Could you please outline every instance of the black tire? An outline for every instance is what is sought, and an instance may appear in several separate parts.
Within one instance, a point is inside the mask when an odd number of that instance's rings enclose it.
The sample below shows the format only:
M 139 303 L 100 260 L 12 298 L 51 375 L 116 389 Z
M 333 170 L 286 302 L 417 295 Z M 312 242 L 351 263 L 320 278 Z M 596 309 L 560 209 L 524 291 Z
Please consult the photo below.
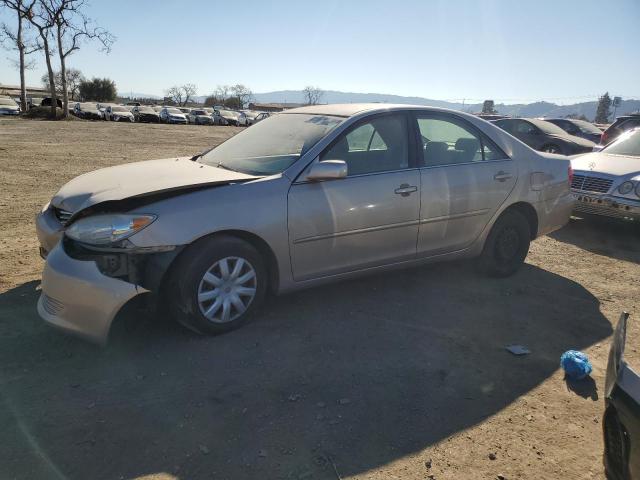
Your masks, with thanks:
M 521 213 L 515 210 L 506 210 L 498 219 L 493 226 L 487 238 L 482 252 L 478 262 L 481 271 L 491 276 L 498 277 L 506 277 L 512 275 L 521 267 L 528 253 L 531 239 L 531 233 L 528 221 Z
M 212 335 L 224 333 L 238 328 L 244 324 L 259 307 L 263 300 L 267 289 L 268 276 L 264 260 L 258 251 L 249 243 L 236 237 L 220 235 L 203 239 L 192 244 L 181 256 L 176 267 L 172 269 L 170 281 L 171 301 L 174 318 L 184 325 L 197 333 Z M 255 294 L 243 313 L 236 318 L 223 323 L 216 323 L 205 316 L 198 301 L 198 294 L 202 279 L 206 272 L 219 261 L 229 257 L 241 258 L 248 262 L 255 272 Z

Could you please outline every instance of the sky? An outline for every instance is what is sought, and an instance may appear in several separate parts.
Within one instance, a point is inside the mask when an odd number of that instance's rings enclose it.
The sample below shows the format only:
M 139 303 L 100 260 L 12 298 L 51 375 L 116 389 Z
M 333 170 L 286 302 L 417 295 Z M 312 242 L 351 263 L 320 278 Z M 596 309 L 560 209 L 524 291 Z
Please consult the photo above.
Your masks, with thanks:
M 525 103 L 541 100 L 564 103 L 593 100 L 605 91 L 628 98 L 640 98 L 640 56 L 637 36 L 640 23 L 640 1 L 636 0 L 317 0 L 244 0 L 240 1 L 186 0 L 92 0 L 85 12 L 118 38 L 109 55 L 100 52 L 97 44 L 86 44 L 68 59 L 68 66 L 80 69 L 86 77 L 108 77 L 115 80 L 120 95 L 134 92 L 161 95 L 172 85 L 195 83 L 199 96 L 211 93 L 218 84 L 245 84 L 255 92 L 301 89 L 308 84 L 327 90 L 419 96 L 431 99 L 474 102 L 489 98 L 506 103 Z M 19 84 L 19 74 L 11 62 L 14 52 L 1 51 L 0 56 L 0 83 Z M 38 85 L 45 70 L 44 59 L 35 55 L 36 67 L 27 73 L 28 85 Z M 0 18 L 8 22 L 6 11 Z

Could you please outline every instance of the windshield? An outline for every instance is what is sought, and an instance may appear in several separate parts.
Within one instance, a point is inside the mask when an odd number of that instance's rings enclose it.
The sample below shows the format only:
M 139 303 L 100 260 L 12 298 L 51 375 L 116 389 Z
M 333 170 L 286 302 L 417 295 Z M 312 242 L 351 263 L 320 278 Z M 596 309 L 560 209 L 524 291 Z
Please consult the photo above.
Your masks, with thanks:
M 113 108 L 112 106 L 112 111 L 115 112 L 127 112 L 129 111 L 125 108 L 120 106 L 114 106 Z
M 81 110 L 97 110 L 97 108 L 96 104 L 90 103 L 82 103 L 78 105 Z
M 567 132 L 562 129 L 556 125 L 550 122 L 542 120 L 532 119 L 526 119 L 536 126 L 545 133 L 550 134 L 563 136 L 567 136 Z
M 640 156 L 640 130 L 636 130 L 622 135 L 619 140 L 604 149 L 603 151 L 608 154 L 631 156 Z
M 138 112 L 143 113 L 155 113 L 153 109 L 149 107 L 138 107 Z
M 580 120 L 573 120 L 572 122 L 584 133 L 598 134 L 599 135 L 603 132 L 594 125 L 586 121 Z
M 285 114 L 269 118 L 243 131 L 201 157 L 198 162 L 213 166 L 217 166 L 244 173 L 256 175 L 270 175 L 282 172 L 291 165 L 341 122 L 344 118 L 332 116 L 303 114 Z
M 166 111 L 171 114 L 182 114 L 182 112 L 176 108 L 167 108 Z
M 207 115 L 207 112 L 203 110 L 195 110 L 191 112 L 191 113 L 195 115 Z

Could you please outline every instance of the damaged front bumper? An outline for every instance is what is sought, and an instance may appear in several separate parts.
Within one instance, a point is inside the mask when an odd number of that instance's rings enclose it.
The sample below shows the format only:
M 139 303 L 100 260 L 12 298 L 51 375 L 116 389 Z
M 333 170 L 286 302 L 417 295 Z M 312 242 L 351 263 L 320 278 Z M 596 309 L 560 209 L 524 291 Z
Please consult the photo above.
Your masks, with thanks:
M 102 273 L 95 262 L 73 259 L 65 251 L 61 241 L 48 253 L 42 279 L 42 291 L 37 307 L 40 317 L 53 326 L 101 344 L 106 344 L 111 323 L 122 306 L 134 297 L 146 291 L 141 287 L 116 278 L 110 278 Z
M 640 480 L 640 376 L 624 361 L 624 354 L 628 314 L 623 312 L 615 330 L 609 356 L 605 388 L 605 412 L 603 422 L 604 444 L 605 444 L 604 461 L 606 477 L 610 480 Z
M 183 247 L 137 248 L 132 245 L 128 248 L 104 249 L 100 251 L 92 250 L 65 237 L 53 243 L 55 239 L 45 235 L 45 240 L 50 239 L 53 245 L 49 250 L 41 245 L 41 252 L 45 252 L 46 262 L 42 278 L 42 291 L 37 307 L 40 317 L 50 325 L 100 344 L 106 344 L 113 320 L 124 305 L 139 294 L 150 292 L 154 294 L 159 293 L 166 271 Z

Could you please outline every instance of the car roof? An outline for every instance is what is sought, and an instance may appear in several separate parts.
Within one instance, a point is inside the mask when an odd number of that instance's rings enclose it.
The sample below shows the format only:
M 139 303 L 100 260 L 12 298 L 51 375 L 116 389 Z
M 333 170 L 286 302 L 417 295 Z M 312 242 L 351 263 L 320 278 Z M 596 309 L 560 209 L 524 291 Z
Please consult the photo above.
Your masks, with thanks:
M 418 109 L 422 110 L 448 112 L 463 113 L 455 110 L 420 105 L 400 104 L 374 103 L 356 103 L 352 104 L 333 104 L 315 105 L 296 108 L 279 112 L 285 114 L 306 114 L 329 115 L 346 117 L 350 117 L 365 112 L 385 111 L 394 110 L 414 110 Z

